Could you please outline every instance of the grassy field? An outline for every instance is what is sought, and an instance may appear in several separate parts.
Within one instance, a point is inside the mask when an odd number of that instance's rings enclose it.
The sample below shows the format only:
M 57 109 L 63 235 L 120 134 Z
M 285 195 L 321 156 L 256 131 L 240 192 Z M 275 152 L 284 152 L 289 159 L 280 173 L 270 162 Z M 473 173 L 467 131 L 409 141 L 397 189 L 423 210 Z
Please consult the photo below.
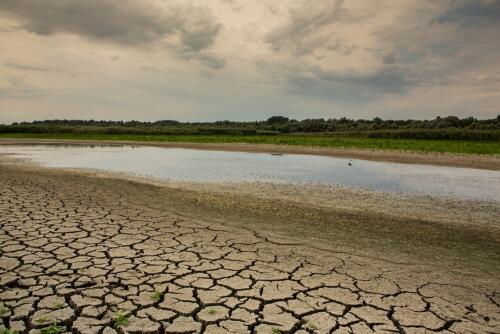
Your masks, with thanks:
M 275 136 L 237 135 L 146 135 L 124 134 L 91 134 L 57 133 L 51 134 L 7 133 L 0 134 L 0 138 L 51 139 L 84 140 L 106 140 L 129 141 L 160 142 L 181 142 L 204 143 L 238 143 L 261 144 L 288 145 L 310 147 L 341 148 L 394 150 L 429 152 L 441 152 L 475 154 L 500 154 L 500 142 L 496 141 L 438 140 L 414 139 L 359 138 L 341 137 L 282 135 Z

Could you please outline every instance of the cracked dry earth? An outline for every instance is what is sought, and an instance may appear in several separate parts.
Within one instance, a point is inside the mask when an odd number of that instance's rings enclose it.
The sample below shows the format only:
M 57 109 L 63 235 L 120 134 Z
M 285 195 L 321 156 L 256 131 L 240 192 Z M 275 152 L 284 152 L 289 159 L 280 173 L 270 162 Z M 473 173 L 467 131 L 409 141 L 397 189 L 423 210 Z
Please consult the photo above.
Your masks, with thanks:
M 344 254 L 328 252 L 300 245 L 277 243 L 248 230 L 185 219 L 168 212 L 150 208 L 110 189 L 70 182 L 59 182 L 41 177 L 17 176 L 0 172 L 0 317 L 4 327 L 18 332 L 33 333 L 273 333 L 500 333 L 500 294 L 491 287 L 469 286 L 467 278 L 462 280 L 423 269 Z

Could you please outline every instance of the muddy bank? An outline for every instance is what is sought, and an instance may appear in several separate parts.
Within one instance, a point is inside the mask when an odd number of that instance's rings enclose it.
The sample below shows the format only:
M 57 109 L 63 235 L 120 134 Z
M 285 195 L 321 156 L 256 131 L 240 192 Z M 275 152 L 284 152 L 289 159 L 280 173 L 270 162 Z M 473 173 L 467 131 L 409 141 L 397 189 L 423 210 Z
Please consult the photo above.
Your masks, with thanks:
M 344 209 L 335 212 L 335 202 L 316 205 L 294 198 L 291 189 L 274 201 L 266 186 L 267 197 L 249 185 L 246 192 L 216 186 L 170 187 L 68 171 L 47 170 L 0 165 L 0 331 L 5 328 L 22 333 L 56 332 L 87 333 L 260 333 L 494 333 L 500 324 L 500 284 L 498 276 L 462 260 L 459 266 L 438 266 L 422 259 L 418 262 L 402 261 L 400 249 L 390 239 L 408 239 L 408 235 L 396 233 L 404 224 L 366 207 L 355 215 Z M 441 228 L 454 224 L 445 222 L 440 227 L 416 220 L 411 227 L 417 234 L 424 227 L 431 242 L 435 233 L 450 242 L 441 246 L 433 244 L 432 249 L 446 261 L 451 257 L 442 251 L 449 247 L 458 253 L 454 246 L 463 230 L 480 235 L 488 233 L 489 226 L 461 225 L 448 235 Z M 363 244 L 375 230 L 376 236 L 392 246 L 392 254 L 380 257 L 381 251 L 369 242 Z M 318 221 L 326 224 L 316 232 L 324 234 L 331 228 L 336 234 L 326 242 L 315 235 Z M 285 226 L 293 226 L 295 217 L 309 233 L 296 233 Z M 489 256 L 487 244 L 478 247 L 485 257 Z M 348 233 L 357 235 L 355 242 L 349 241 Z M 323 190 L 318 193 L 329 198 L 333 197 Z M 364 248 L 365 255 L 354 254 Z M 358 202 L 369 203 L 363 196 Z
M 315 248 L 379 259 L 395 263 L 409 263 L 435 266 L 489 277 L 498 273 L 500 265 L 500 204 L 495 202 L 471 201 L 459 201 L 455 199 L 387 194 L 355 190 L 344 187 L 295 186 L 260 183 L 232 184 L 221 184 L 166 182 L 122 174 L 112 174 L 96 171 L 42 169 L 35 166 L 3 164 L 0 171 L 18 177 L 48 178 L 57 183 L 74 183 L 90 189 L 103 189 L 121 194 L 139 205 L 214 224 L 248 229 L 270 240 L 310 245 Z
M 30 139 L 12 139 L 0 138 L 0 144 L 25 144 L 34 145 L 38 144 L 95 145 L 136 145 L 164 147 L 230 151 L 274 153 L 281 154 L 305 154 L 337 157 L 358 159 L 376 161 L 382 161 L 417 164 L 424 164 L 473 168 L 492 170 L 500 170 L 500 157 L 496 155 L 459 154 L 451 153 L 429 153 L 398 151 L 374 150 L 364 149 L 324 148 L 278 145 L 260 144 L 226 143 L 215 144 L 172 142 L 148 142 L 99 140 L 101 141 L 85 140 Z

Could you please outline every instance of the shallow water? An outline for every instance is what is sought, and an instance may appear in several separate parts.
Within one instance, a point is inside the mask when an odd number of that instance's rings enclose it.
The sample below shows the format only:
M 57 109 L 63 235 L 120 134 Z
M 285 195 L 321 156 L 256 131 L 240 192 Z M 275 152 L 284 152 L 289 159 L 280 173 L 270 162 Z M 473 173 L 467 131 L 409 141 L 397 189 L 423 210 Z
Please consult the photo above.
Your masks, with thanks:
M 0 154 L 11 154 L 46 167 L 79 168 L 87 168 L 132 173 L 137 175 L 169 180 L 204 182 L 270 182 L 274 183 L 338 185 L 348 186 L 385 192 L 397 192 L 420 195 L 449 196 L 465 199 L 474 199 L 500 201 L 500 172 L 476 169 L 370 161 L 309 155 L 276 155 L 261 153 L 232 152 L 138 146 L 28 145 L 0 145 Z

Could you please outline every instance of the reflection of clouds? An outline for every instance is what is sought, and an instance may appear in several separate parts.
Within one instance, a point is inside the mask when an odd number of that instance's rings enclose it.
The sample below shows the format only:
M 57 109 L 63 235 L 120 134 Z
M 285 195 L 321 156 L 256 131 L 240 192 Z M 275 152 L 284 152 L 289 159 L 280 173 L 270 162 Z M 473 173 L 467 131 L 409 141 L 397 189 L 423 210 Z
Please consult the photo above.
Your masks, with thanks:
M 264 153 L 229 152 L 171 148 L 119 146 L 56 146 L 39 145 L 35 146 L 0 146 L 0 154 L 21 154 L 25 158 L 48 167 L 87 168 L 130 173 L 155 178 L 181 181 L 204 182 L 268 182 L 275 183 L 339 185 L 388 192 L 403 192 L 422 195 L 455 196 L 467 199 L 486 199 L 500 201 L 498 190 L 500 186 L 500 172 L 474 169 L 379 162 L 317 156 L 289 155 L 277 157 Z M 346 164 L 352 161 L 352 168 Z
M 449 167 L 418 165 L 409 165 L 398 164 L 391 169 L 391 173 L 396 174 L 401 187 L 410 190 L 408 192 L 424 194 L 430 193 L 444 196 L 448 195 L 462 197 L 481 197 L 487 194 L 493 199 L 500 200 L 496 190 L 500 187 L 500 172 L 494 171 Z

